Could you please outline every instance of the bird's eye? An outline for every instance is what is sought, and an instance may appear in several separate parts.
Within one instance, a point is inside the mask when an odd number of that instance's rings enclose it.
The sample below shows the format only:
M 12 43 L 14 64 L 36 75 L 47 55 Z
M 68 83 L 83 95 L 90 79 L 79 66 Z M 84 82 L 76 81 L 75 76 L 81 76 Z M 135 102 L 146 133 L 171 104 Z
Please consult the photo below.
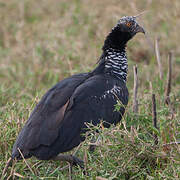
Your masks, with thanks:
M 130 27 L 132 25 L 130 24 L 132 23 L 128 22 L 127 21 L 126 26 Z

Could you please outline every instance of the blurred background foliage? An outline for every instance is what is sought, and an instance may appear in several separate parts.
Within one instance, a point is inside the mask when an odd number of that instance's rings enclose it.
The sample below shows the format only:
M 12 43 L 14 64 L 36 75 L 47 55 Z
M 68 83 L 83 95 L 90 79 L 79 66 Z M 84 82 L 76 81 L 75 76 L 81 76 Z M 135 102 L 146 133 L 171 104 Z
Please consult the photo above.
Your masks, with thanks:
M 156 37 L 160 37 L 160 52 L 162 56 L 162 60 L 163 68 L 166 69 L 167 59 L 167 52 L 173 49 L 175 56 L 174 62 L 176 65 L 173 74 L 174 78 L 180 80 L 180 78 L 176 68 L 179 68 L 180 62 L 180 46 L 179 48 L 180 37 L 178 31 L 180 28 L 180 4 L 178 0 L 171 1 L 161 0 L 157 1 L 153 0 L 133 0 L 122 1 L 114 0 L 110 1 L 106 0 L 101 1 L 91 0 L 74 0 L 76 1 L 56 0 L 51 1 L 49 0 L 13 0 L 9 1 L 0 1 L 0 18 L 1 22 L 0 31 L 0 79 L 3 84 L 12 86 L 14 81 L 23 86 L 29 82 L 33 83 L 32 89 L 36 90 L 38 84 L 41 90 L 43 84 L 50 87 L 53 84 L 64 77 L 78 72 L 91 70 L 94 66 L 101 54 L 101 50 L 105 37 L 120 17 L 127 15 L 135 15 L 145 10 L 149 11 L 139 18 L 139 22 L 143 25 L 147 32 L 148 40 L 140 34 L 136 36 L 134 40 L 129 42 L 128 49 L 129 62 L 131 71 L 131 64 L 139 63 L 141 67 L 140 77 L 144 80 L 153 80 L 158 74 L 158 70 L 153 68 L 147 71 L 148 66 L 152 66 L 156 63 L 153 51 L 149 41 L 153 44 Z

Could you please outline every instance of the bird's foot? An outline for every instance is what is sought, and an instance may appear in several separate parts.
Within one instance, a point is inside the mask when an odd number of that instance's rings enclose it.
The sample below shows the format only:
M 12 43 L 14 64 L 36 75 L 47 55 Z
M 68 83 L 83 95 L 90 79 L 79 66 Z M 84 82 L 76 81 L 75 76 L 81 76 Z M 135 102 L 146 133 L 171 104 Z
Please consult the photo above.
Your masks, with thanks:
M 75 156 L 71 155 L 67 155 L 61 154 L 53 158 L 53 160 L 65 161 L 70 163 L 72 165 L 78 166 L 78 165 L 82 168 L 84 168 L 84 164 L 83 160 L 80 159 Z
M 78 166 L 76 165 L 78 165 L 82 168 L 84 168 L 84 161 L 80 159 L 75 156 L 72 156 L 71 154 L 73 161 L 72 165 Z

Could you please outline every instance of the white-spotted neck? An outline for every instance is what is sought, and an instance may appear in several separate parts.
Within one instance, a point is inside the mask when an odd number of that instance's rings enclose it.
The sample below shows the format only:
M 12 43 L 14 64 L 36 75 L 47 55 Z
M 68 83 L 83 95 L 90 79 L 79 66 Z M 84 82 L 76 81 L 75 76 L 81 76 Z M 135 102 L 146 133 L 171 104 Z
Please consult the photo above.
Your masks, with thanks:
M 126 53 L 125 49 L 121 51 L 110 48 L 106 50 L 105 61 L 105 73 L 107 73 L 113 75 L 122 80 L 125 82 L 126 82 L 128 69 L 128 65 L 127 60 Z

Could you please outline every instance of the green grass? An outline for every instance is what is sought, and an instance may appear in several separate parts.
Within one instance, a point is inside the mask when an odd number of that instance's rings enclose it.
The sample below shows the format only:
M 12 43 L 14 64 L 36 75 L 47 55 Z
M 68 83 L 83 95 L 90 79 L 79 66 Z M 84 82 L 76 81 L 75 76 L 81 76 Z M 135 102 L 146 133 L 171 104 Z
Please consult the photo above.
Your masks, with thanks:
M 88 150 L 91 134 L 82 145 L 77 155 L 83 159 L 87 156 L 87 170 L 88 176 L 83 174 L 83 170 L 77 167 L 73 168 L 73 179 L 99 179 L 96 177 L 101 177 L 109 179 L 180 179 L 180 152 L 179 145 L 173 145 L 163 146 L 171 142 L 180 141 L 180 113 L 179 109 L 180 101 L 180 80 L 179 67 L 180 51 L 179 47 L 180 37 L 178 33 L 180 26 L 180 21 L 178 15 L 180 4 L 178 0 L 172 2 L 164 0 L 156 1 L 132 0 L 122 1 L 115 0 L 93 1 L 89 0 L 85 1 L 80 0 L 72 1 L 55 1 L 16 0 L 0 2 L 0 18 L 1 22 L 0 31 L 0 140 L 0 174 L 1 174 L 6 162 L 10 156 L 13 144 L 20 130 L 38 101 L 47 90 L 60 80 L 73 74 L 81 72 L 85 72 L 93 69 L 101 53 L 101 49 L 105 37 L 112 27 L 121 16 L 126 15 L 134 15 L 146 9 L 150 11 L 141 17 L 140 21 L 147 31 L 151 42 L 158 36 L 161 38 L 159 43 L 164 76 L 162 81 L 159 78 L 158 68 L 154 53 L 145 37 L 139 34 L 128 44 L 129 73 L 127 85 L 130 93 L 130 98 L 126 113 L 122 121 L 118 126 L 107 129 L 101 129 L 99 134 L 101 139 L 94 153 L 90 153 Z M 59 168 L 64 167 L 66 163 L 47 161 L 40 161 L 33 158 L 26 160 L 33 172 L 28 167 L 25 162 L 21 161 L 15 163 L 12 167 L 8 169 L 5 179 L 9 176 L 12 179 L 22 175 L 26 179 L 68 179 L 68 170 L 59 171 Z M 172 90 L 170 95 L 173 109 L 173 118 L 169 107 L 164 104 L 165 94 L 167 68 L 168 66 L 167 58 L 169 50 L 172 50 L 174 55 L 173 62 L 172 85 Z M 139 111 L 136 115 L 132 111 L 133 73 L 133 65 L 138 64 L 139 87 L 138 91 Z M 152 102 L 151 97 L 150 80 L 152 83 L 152 91 L 156 94 L 157 108 L 158 130 L 155 129 L 152 124 Z M 154 143 L 153 134 L 158 135 L 159 143 L 155 147 Z M 92 130 L 99 127 L 93 127 Z

